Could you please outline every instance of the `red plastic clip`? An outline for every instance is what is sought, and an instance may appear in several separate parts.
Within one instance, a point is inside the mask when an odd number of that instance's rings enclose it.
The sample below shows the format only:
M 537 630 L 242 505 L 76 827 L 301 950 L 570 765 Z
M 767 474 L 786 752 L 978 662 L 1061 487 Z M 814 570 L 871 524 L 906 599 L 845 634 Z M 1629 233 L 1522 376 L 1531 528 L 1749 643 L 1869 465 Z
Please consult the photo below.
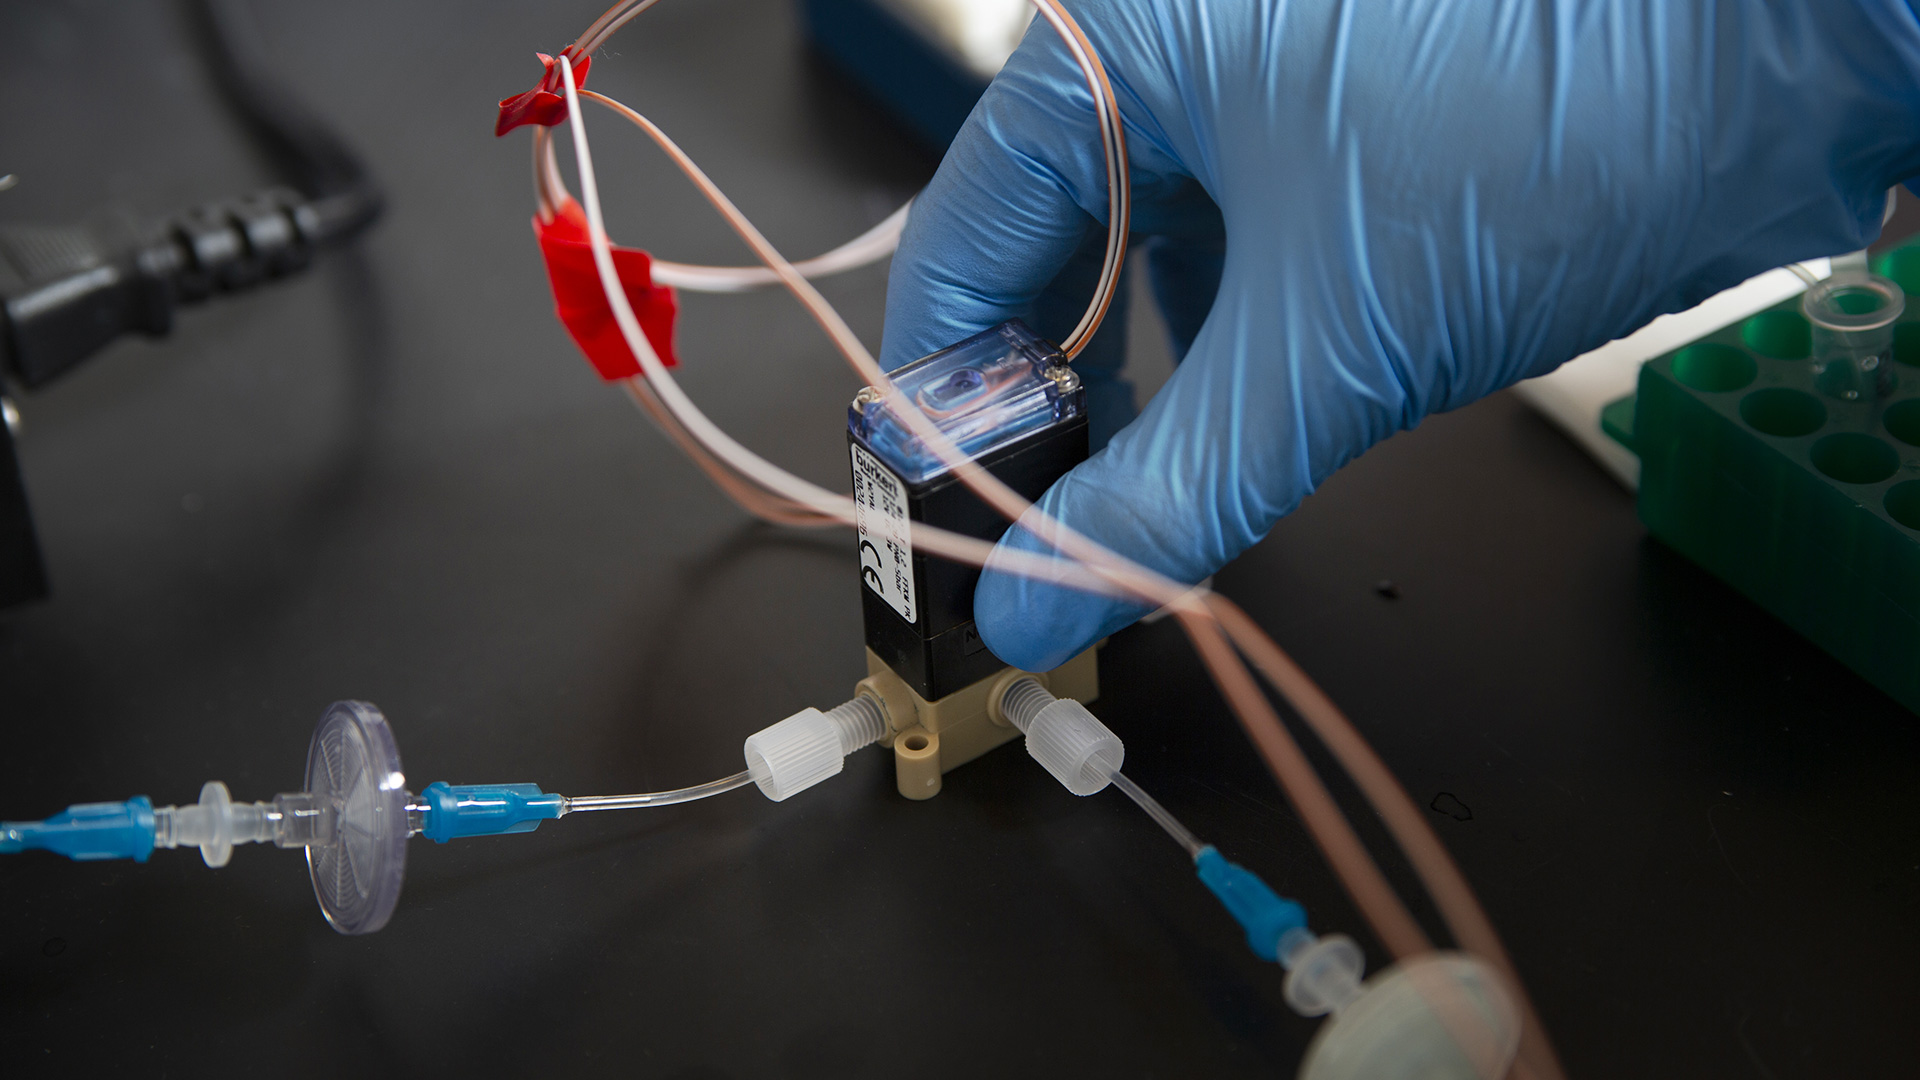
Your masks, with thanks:
M 586 217 L 577 202 L 568 198 L 550 223 L 534 219 L 534 229 L 546 263 L 556 303 L 556 314 L 577 345 L 603 378 L 613 382 L 643 373 L 615 322 L 593 260 Z M 667 367 L 678 366 L 673 347 L 673 328 L 678 306 L 672 290 L 652 284 L 650 258 L 644 251 L 614 245 L 612 251 L 615 270 L 647 340 Z
M 535 88 L 499 102 L 499 113 L 496 124 L 496 136 L 501 136 L 520 126 L 530 123 L 551 127 L 564 122 L 567 116 L 563 76 L 554 57 L 543 53 L 536 53 L 546 70 Z M 591 63 L 591 57 L 575 55 L 570 46 L 561 52 L 572 64 L 576 88 L 584 87 Z

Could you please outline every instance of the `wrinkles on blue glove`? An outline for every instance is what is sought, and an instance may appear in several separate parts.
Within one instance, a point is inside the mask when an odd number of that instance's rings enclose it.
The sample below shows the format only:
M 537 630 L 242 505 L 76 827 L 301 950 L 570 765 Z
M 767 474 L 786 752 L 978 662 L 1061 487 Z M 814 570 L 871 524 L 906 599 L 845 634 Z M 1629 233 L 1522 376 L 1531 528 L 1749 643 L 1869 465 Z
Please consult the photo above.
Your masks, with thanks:
M 1178 371 L 1135 421 L 1038 499 L 1036 507 L 1124 556 L 1182 583 L 1198 582 L 1257 540 L 1318 481 L 1308 473 L 1327 413 L 1316 402 L 1340 402 L 1345 423 L 1378 425 L 1351 443 L 1362 448 L 1389 434 L 1401 398 L 1380 399 L 1373 390 L 1380 373 L 1366 377 L 1337 363 L 1295 365 L 1255 379 L 1245 365 L 1225 361 L 1260 342 L 1218 339 L 1252 325 L 1251 313 L 1236 310 L 1251 301 L 1235 277 L 1258 270 L 1235 268 L 1230 259 L 1213 312 Z M 1148 608 L 999 572 L 991 561 L 975 593 L 976 619 L 984 641 L 1001 659 L 1028 670 L 1046 670 L 1146 613 Z M 1296 353 L 1332 355 L 1342 346 L 1327 340 L 1309 340 L 1316 325 L 1281 314 L 1280 324 Z M 1002 540 L 1002 547 L 1047 551 L 1031 532 L 1017 528 Z
M 1066 524 L 1179 582 L 1200 581 L 1261 537 L 1343 463 L 1433 412 L 1461 406 L 1778 264 L 1861 248 L 1877 233 L 1884 189 L 1920 172 L 1920 22 L 1901 0 L 1790 0 L 1764 5 L 1725 0 L 1501 0 L 1477 5 L 1425 0 L 1083 0 L 1073 10 L 1105 62 L 1126 116 L 1137 235 L 1181 365 L 1157 397 L 1039 503 Z M 1086 298 L 1085 247 L 1106 212 L 1106 180 L 1088 91 L 1050 30 L 1038 23 L 970 119 L 910 219 L 890 279 L 883 363 L 894 367 L 1019 314 L 1056 322 Z M 976 619 L 990 648 L 1019 667 L 1043 669 L 1138 616 L 1141 608 L 988 571 L 976 592 Z M 1086 356 L 1088 385 L 1116 385 L 1120 354 L 1109 327 Z M 1003 543 L 1036 546 L 1018 530 Z

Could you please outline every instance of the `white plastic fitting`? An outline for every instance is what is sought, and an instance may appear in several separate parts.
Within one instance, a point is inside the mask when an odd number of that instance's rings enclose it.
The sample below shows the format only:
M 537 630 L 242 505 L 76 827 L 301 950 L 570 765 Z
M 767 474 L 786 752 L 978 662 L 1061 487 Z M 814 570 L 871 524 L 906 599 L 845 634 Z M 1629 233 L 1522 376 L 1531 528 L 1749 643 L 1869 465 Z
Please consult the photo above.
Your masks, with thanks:
M 1021 678 L 1010 684 L 1004 692 L 999 707 L 1010 723 L 1025 734 L 1028 753 L 1074 795 L 1087 796 L 1105 789 L 1124 761 L 1124 746 L 1121 740 L 1078 701 L 1056 698 L 1033 678 Z
M 284 848 L 320 841 L 331 842 L 332 816 L 321 814 L 310 794 L 281 794 L 272 802 L 234 803 L 226 786 L 218 780 L 204 784 L 197 804 L 154 808 L 154 845 L 160 848 L 198 846 L 207 865 L 215 868 L 227 865 L 234 845 L 271 842 Z
M 1383 1077 L 1419 1077 L 1423 1080 L 1496 1080 L 1507 1075 L 1517 1053 L 1521 1027 L 1520 1015 L 1500 976 L 1485 961 L 1456 951 L 1421 954 L 1390 967 L 1357 987 L 1358 993 L 1336 1007 L 1310 1045 L 1300 1071 L 1300 1080 L 1378 1080 Z M 1297 966 L 1288 978 L 1287 999 L 1298 1008 L 1292 976 L 1303 970 Z M 1334 981 L 1344 982 L 1344 962 L 1333 964 Z M 1329 935 L 1314 944 L 1334 941 L 1338 935 Z
M 772 801 L 781 801 L 843 771 L 845 756 L 883 738 L 888 730 L 885 715 L 878 703 L 863 694 L 827 712 L 810 707 L 747 738 L 743 750 L 748 771 L 761 792 Z
M 1520 1016 L 1500 977 L 1485 962 L 1465 953 L 1446 952 L 1419 954 L 1362 982 L 1364 955 L 1353 939 L 1337 933 L 1320 937 L 1301 927 L 1282 934 L 1277 958 L 1288 970 L 1283 993 L 1289 1006 L 1305 1017 L 1330 1015 L 1310 1045 L 1300 1071 L 1300 1080 L 1379 1080 L 1384 1077 L 1418 1077 L 1424 1080 L 1496 1080 L 1507 1075 L 1518 1049 Z
M 1283 986 L 1283 995 L 1289 1006 L 1302 1016 L 1315 1017 L 1339 1011 L 1361 996 L 1364 955 L 1358 944 L 1344 934 L 1334 934 L 1318 937 L 1303 929 L 1295 929 L 1282 936 L 1278 951 L 1280 962 L 1289 970 Z

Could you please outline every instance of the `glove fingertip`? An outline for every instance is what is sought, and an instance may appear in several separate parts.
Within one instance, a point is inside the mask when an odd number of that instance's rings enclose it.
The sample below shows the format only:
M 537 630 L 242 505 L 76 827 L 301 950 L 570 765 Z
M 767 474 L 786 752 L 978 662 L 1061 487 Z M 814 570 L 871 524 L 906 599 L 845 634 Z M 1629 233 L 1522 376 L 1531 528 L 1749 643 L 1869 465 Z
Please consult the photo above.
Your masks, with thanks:
M 1097 641 L 1145 615 L 1148 609 L 1104 596 L 998 569 L 991 561 L 977 585 L 974 601 L 975 620 L 983 642 L 1002 661 L 1021 670 L 1040 672 L 1056 668 Z M 1047 549 L 1037 538 L 1016 526 L 1002 540 L 999 548 L 1044 553 Z

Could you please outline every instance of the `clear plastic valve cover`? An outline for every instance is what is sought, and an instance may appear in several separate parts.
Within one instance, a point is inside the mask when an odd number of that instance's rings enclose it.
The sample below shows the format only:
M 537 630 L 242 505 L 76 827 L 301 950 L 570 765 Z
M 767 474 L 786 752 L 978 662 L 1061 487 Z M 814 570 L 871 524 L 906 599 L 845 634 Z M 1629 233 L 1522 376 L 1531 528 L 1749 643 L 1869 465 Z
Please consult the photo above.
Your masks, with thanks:
M 308 845 L 307 855 L 316 897 L 329 923 L 342 934 L 367 934 L 384 927 L 397 903 L 404 877 L 407 836 L 406 787 L 397 746 L 383 714 L 368 702 L 342 701 L 328 707 L 312 737 L 306 771 L 306 788 L 323 815 L 332 812 L 334 843 Z
M 1085 395 L 1060 351 L 1015 319 L 890 372 L 893 384 L 944 432 L 968 458 L 978 459 L 1041 428 L 1081 414 Z M 918 484 L 947 470 L 937 456 L 881 401 L 861 401 L 849 410 L 849 430 L 911 484 Z

